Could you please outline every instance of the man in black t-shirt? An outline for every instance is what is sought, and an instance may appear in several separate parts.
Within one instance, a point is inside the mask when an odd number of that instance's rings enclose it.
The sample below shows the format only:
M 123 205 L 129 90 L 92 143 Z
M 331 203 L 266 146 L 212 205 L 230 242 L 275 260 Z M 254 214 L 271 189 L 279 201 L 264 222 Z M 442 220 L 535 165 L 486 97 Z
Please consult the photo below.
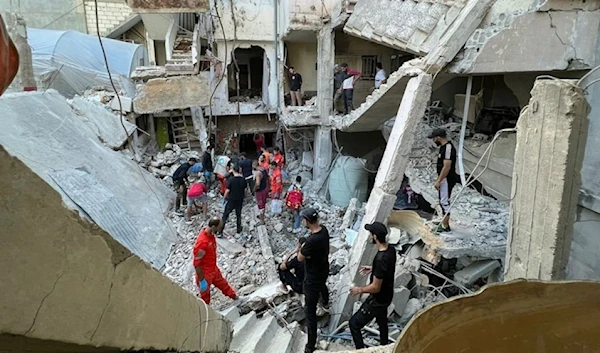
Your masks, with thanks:
M 230 171 L 234 175 L 227 181 L 227 187 L 224 196 L 226 203 L 222 219 L 223 221 L 223 229 L 227 221 L 230 213 L 235 210 L 236 214 L 237 232 L 238 234 L 242 232 L 242 218 L 241 214 L 242 210 L 243 202 L 245 198 L 246 182 L 241 173 L 241 168 L 236 164 L 232 164 Z
M 286 257 L 282 263 L 278 267 L 278 271 L 279 277 L 282 283 L 282 289 L 286 294 L 288 291 L 288 284 L 292 289 L 293 291 L 299 294 L 303 294 L 303 286 L 305 269 L 305 265 L 297 259 L 297 254 L 299 250 L 305 242 L 306 238 L 300 236 L 298 243 L 298 247 Z
M 305 349 L 305 353 L 311 353 L 315 351 L 317 339 L 317 307 L 320 296 L 325 307 L 321 309 L 326 312 L 329 301 L 329 293 L 326 283 L 329 273 L 329 263 L 328 259 L 329 251 L 329 234 L 325 226 L 319 224 L 317 211 L 312 208 L 306 208 L 301 213 L 302 221 L 304 226 L 309 229 L 310 235 L 298 253 L 298 261 L 305 263 L 305 278 L 303 287 L 303 291 L 305 296 L 305 309 L 306 315 L 308 340 Z
M 452 190 L 455 185 L 459 181 L 459 177 L 456 173 L 455 169 L 457 158 L 457 152 L 452 143 L 448 140 L 444 129 L 436 129 L 428 136 L 440 147 L 437 162 L 437 169 L 438 177 L 434 185 L 439 192 L 439 198 L 444 214 L 445 215 L 435 231 L 440 232 L 451 232 L 449 224 L 450 214 L 450 201 Z
M 174 188 L 177 194 L 175 205 L 175 211 L 178 212 L 180 207 L 183 202 L 184 206 L 186 201 L 187 188 L 186 184 L 187 180 L 187 173 L 190 168 L 197 162 L 197 159 L 192 157 L 193 158 L 189 158 L 188 162 L 184 163 L 177 168 L 172 177 L 173 183 Z M 182 210 L 180 214 L 183 214 Z
M 394 283 L 396 259 L 396 253 L 394 247 L 388 245 L 386 239 L 388 232 L 386 226 L 378 221 L 373 223 L 365 225 L 365 229 L 370 232 L 370 237 L 378 250 L 373 262 L 372 266 L 363 266 L 359 272 L 363 275 L 371 274 L 371 283 L 364 287 L 352 287 L 350 291 L 352 295 L 366 293 L 370 293 L 369 297 L 357 312 L 350 318 L 349 325 L 353 340 L 357 349 L 365 348 L 361 331 L 374 317 L 379 327 L 380 335 L 380 345 L 388 345 L 387 307 L 391 304 L 394 293 Z
M 303 105 L 302 100 L 301 88 L 302 84 L 302 77 L 299 73 L 295 72 L 294 67 L 289 67 L 290 81 L 290 90 L 292 105 L 297 106 L 295 105 L 301 106 Z

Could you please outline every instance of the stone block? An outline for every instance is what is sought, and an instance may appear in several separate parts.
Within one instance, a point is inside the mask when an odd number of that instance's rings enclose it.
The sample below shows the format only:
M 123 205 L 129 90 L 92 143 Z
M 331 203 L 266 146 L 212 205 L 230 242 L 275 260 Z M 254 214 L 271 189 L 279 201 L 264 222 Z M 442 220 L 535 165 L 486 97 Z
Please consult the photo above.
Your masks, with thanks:
M 412 273 L 409 271 L 403 266 L 397 263 L 396 265 L 395 274 L 394 286 L 395 288 L 408 286 L 412 279 Z
M 483 278 L 488 276 L 496 269 L 500 267 L 500 262 L 496 260 L 488 260 L 482 261 L 475 262 L 459 271 L 454 274 L 454 280 L 464 285 L 469 285 L 475 283 L 478 279 Z
M 144 85 L 140 89 L 137 96 L 134 100 L 134 111 L 139 114 L 146 114 L 176 109 L 183 109 L 195 106 L 207 106 L 211 92 L 209 83 L 207 78 L 203 76 L 182 76 L 180 77 L 151 79 Z
M 395 288 L 394 291 L 393 303 L 395 312 L 399 315 L 403 315 L 405 309 L 410 297 L 410 290 L 405 287 L 401 287 L 399 288 Z
M 420 299 L 413 298 L 409 299 L 405 306 L 403 313 L 401 315 L 401 319 L 400 319 L 402 323 L 406 323 L 421 309 L 422 305 L 422 303 L 418 300 Z

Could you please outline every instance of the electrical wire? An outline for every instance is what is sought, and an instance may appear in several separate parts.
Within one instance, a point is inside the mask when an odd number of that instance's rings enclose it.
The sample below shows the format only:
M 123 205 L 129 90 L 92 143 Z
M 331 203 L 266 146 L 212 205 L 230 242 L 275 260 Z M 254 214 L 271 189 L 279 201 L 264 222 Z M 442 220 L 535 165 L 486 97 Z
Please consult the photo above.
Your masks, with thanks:
M 209 136 L 213 134 L 212 128 L 213 120 L 212 102 L 217 89 L 221 83 L 225 75 L 226 66 L 227 62 L 227 40 L 225 36 L 225 32 L 223 24 L 219 13 L 218 8 L 217 0 L 214 0 L 214 4 L 215 10 L 220 27 L 223 35 L 224 51 L 224 60 L 221 74 L 219 80 L 215 86 L 210 96 L 209 101 L 209 132 L 210 132 Z M 215 130 L 217 127 L 217 117 L 215 117 Z M 216 130 L 214 133 L 216 141 Z M 210 136 L 209 141 L 210 143 Z
M 84 1 L 83 1 L 77 5 L 61 15 L 57 18 L 53 20 L 49 23 L 41 27 L 41 29 L 44 29 L 51 25 L 62 18 L 76 9 L 81 6 L 84 5 Z M 98 22 L 98 21 L 96 18 L 96 22 Z
M 127 138 L 127 143 L 135 157 L 135 151 L 132 145 L 131 137 L 124 123 L 123 108 L 121 98 L 113 80 L 104 46 L 102 40 L 101 34 L 100 36 L 98 6 L 97 4 L 98 0 L 94 0 L 94 10 L 96 21 L 97 36 L 103 57 L 104 62 L 109 79 L 118 101 L 119 105 L 119 120 Z M 154 195 L 159 209 L 161 208 L 161 203 L 160 199 L 155 191 L 149 183 L 141 170 L 139 165 L 136 164 L 136 169 L 140 174 L 145 183 Z M 177 232 L 172 228 L 172 224 L 167 218 L 164 212 L 161 212 L 163 218 L 169 229 L 176 234 Z

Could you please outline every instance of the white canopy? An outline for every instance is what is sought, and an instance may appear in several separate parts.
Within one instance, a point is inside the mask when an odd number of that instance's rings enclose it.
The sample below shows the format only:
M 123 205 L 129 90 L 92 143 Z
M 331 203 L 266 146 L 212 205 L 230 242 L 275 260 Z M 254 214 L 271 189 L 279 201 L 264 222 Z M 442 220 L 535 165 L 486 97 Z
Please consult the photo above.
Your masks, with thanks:
M 28 41 L 32 49 L 32 54 L 34 71 L 38 85 L 42 89 L 53 88 L 68 97 L 79 94 L 95 86 L 105 86 L 110 87 L 110 82 L 97 36 L 84 34 L 76 31 L 60 31 L 28 28 L 27 32 Z M 128 79 L 137 66 L 147 65 L 148 61 L 147 51 L 144 46 L 106 38 L 102 39 L 113 80 L 119 90 L 122 79 Z

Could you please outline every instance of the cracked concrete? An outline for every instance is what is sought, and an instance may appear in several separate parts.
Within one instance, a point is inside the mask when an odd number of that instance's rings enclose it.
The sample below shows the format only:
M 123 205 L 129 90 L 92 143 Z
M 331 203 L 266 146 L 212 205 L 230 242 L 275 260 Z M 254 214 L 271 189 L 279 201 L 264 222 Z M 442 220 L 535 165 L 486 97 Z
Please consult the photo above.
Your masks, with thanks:
M 559 4 L 553 1 L 515 2 L 505 0 L 496 2 L 481 26 L 474 31 L 462 50 L 448 67 L 450 73 L 470 74 L 487 73 L 569 70 L 588 69 L 597 65 L 600 61 L 597 55 L 598 28 L 600 27 L 600 10 L 598 5 L 575 1 Z
M 77 213 L 65 207 L 60 194 L 20 161 L 0 147 L 0 162 L 4 166 L 0 171 L 0 186 L 3 191 L 0 195 L 0 224 L 4 225 L 0 249 L 0 266 L 12 270 L 0 273 L 0 281 L 3 289 L 0 293 L 0 333 L 0 347 L 7 340 L 21 340 L 26 345 L 20 347 L 24 352 L 42 339 L 85 346 L 77 351 L 88 351 L 94 346 L 122 350 L 169 350 L 221 352 L 225 350 L 231 338 L 231 325 L 222 320 L 221 316 L 194 296 L 172 282 L 121 245 L 107 241 L 110 236 L 95 225 L 81 219 Z

